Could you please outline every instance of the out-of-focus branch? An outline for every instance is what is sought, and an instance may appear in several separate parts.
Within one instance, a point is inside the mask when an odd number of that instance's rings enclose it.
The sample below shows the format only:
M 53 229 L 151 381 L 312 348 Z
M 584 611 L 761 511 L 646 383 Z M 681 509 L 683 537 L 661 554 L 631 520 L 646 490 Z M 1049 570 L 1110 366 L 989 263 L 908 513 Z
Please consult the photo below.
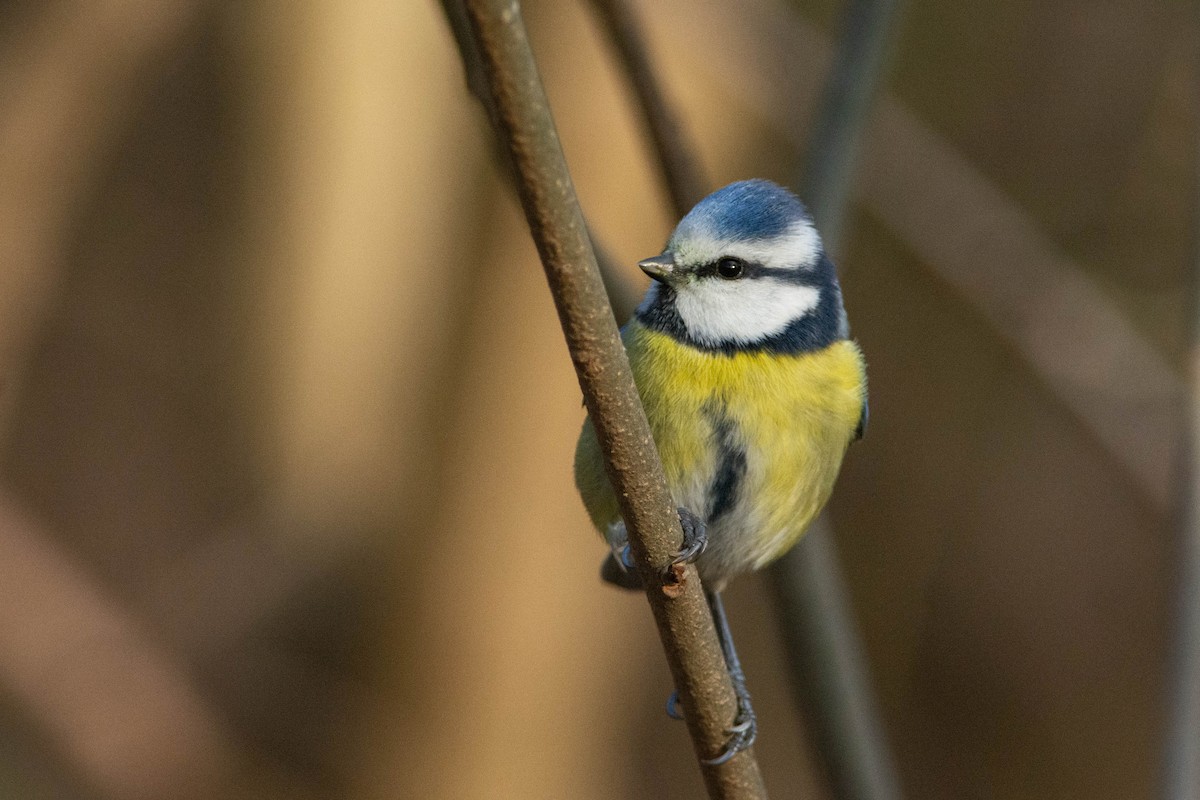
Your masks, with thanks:
M 484 65 L 500 136 L 511 157 L 526 217 L 541 257 L 590 415 L 606 458 L 606 467 L 629 531 L 630 544 L 654 614 L 685 714 L 697 757 L 702 761 L 721 753 L 727 741 L 725 730 L 734 717 L 736 701 L 697 573 L 689 565 L 678 582 L 665 585 L 662 576 L 683 537 L 601 280 L 518 6 L 513 0 L 469 0 L 464 4 L 471 23 L 472 40 Z M 710 795 L 715 798 L 757 798 L 766 796 L 753 752 L 746 749 L 722 765 L 701 764 Z
M 620 268 L 615 258 L 589 228 L 593 248 L 608 297 L 616 320 L 621 324 L 630 318 L 641 300 L 642 288 L 632 281 Z
M 473 40 L 469 16 L 465 5 L 461 0 L 441 0 L 441 4 L 453 35 L 463 64 L 467 84 L 471 93 L 483 106 L 493 124 L 496 125 L 497 113 L 494 99 L 489 90 L 485 68 L 478 50 Z
M 858 800 L 890 800 L 903 796 L 871 685 L 869 670 L 832 537 L 829 515 L 822 513 L 801 542 L 769 569 L 783 641 L 792 673 L 791 686 L 803 710 L 834 797 Z
M 885 96 L 879 103 L 856 182 L 864 206 L 912 249 L 923 265 L 952 288 L 1018 352 L 1066 410 L 1101 443 L 1142 492 L 1162 510 L 1167 506 L 1182 387 L 1177 375 L 1156 348 L 1142 336 L 1105 292 L 1038 228 L 1034 220 L 949 143 L 895 99 Z M 816 92 L 809 76 L 821 74 L 831 57 L 828 42 L 795 14 L 772 3 L 744 3 L 734 7 L 711 0 L 694 0 L 688 4 L 665 2 L 645 7 L 670 19 L 676 35 L 707 46 L 714 30 L 721 31 L 721 46 L 732 52 L 755 53 L 754 60 L 729 59 L 702 78 L 723 83 L 781 131 L 795 136 L 796 95 Z M 1087 342 L 1086 357 L 1081 357 L 1080 342 Z M 690 27 L 702 18 L 706 27 Z
M 8 499 L 0 495 L 0 675 L 6 689 L 25 705 L 90 783 L 106 796 L 120 800 L 147 800 L 164 797 L 199 798 L 248 796 L 244 762 L 221 724 L 193 689 L 185 671 L 144 636 L 140 625 L 113 602 Z
M 900 785 L 875 700 L 865 656 L 839 564 L 828 513 L 823 513 L 802 542 L 770 569 L 788 659 L 792 669 L 792 686 L 806 714 L 835 797 L 862 800 L 892 800 L 900 797 Z M 882 80 L 895 30 L 899 0 L 851 0 L 844 13 L 841 36 L 810 137 L 803 174 L 798 181 L 828 251 L 837 252 L 841 243 L 852 179 L 860 155 L 868 118 Z
M 893 800 L 902 794 L 874 696 L 868 668 L 838 560 L 828 514 L 822 514 L 804 540 L 771 568 L 770 573 L 792 676 L 791 683 L 808 720 L 835 797 L 859 800 Z M 838 251 L 848 207 L 849 187 L 860 152 L 868 117 L 875 100 L 895 33 L 899 0 L 851 0 L 844 13 L 843 30 L 811 133 L 800 186 L 828 250 Z
M 0 299 L 0 396 L 4 392 L 58 276 L 59 248 L 74 205 L 102 164 L 99 155 L 122 129 L 122 122 L 145 89 L 152 68 L 194 24 L 209 0 L 164 0 L 150 3 L 131 0 L 50 3 L 34 12 L 29 28 L 0 49 L 0 141 Z
M 859 156 L 868 116 L 875 102 L 895 37 L 896 23 L 901 0 L 850 0 L 843 14 L 843 28 L 810 135 L 803 171 L 798 180 L 802 196 L 812 212 L 828 249 L 837 250 L 841 242 L 853 173 Z
M 862 176 L 868 207 L 905 240 L 923 262 L 973 306 L 1002 338 L 1009 340 L 1061 404 L 1079 420 L 1125 470 L 1136 487 L 1163 511 L 1168 505 L 1171 466 L 1177 438 L 1182 384 L 1162 354 L 1142 336 L 1101 288 L 1038 229 L 1034 221 L 959 154 L 897 103 L 882 103 L 879 115 L 880 136 L 867 147 Z
M 682 218 L 709 190 L 699 165 L 699 160 L 674 107 L 669 103 L 658 79 L 638 21 L 627 0 L 592 0 L 592 5 L 602 20 L 636 95 L 677 215 Z
M 1177 578 L 1175 617 L 1169 664 L 1162 790 L 1162 800 L 1192 800 L 1200 795 L 1200 149 L 1198 145 L 1194 154 L 1195 180 L 1192 255 L 1187 318 L 1188 341 L 1189 401 L 1183 411 L 1181 444 L 1178 455 L 1176 480 Z M 1193 133 L 1200 132 L 1200 92 L 1193 91 Z M 1194 141 L 1200 145 L 1200 135 Z
M 822 517 L 802 544 L 772 570 L 783 637 L 792 666 L 793 689 L 801 699 L 835 797 L 883 799 L 899 797 L 898 783 L 876 709 L 857 633 L 831 539 L 827 516 Z M 848 11 L 848 25 L 810 147 L 805 196 L 813 210 L 829 247 L 835 247 L 845 210 L 846 188 L 882 67 L 898 0 L 856 0 Z M 660 164 L 680 218 L 687 212 L 705 188 L 687 138 L 651 67 L 642 35 L 626 0 L 593 0 L 612 38 L 638 98 L 659 155 Z

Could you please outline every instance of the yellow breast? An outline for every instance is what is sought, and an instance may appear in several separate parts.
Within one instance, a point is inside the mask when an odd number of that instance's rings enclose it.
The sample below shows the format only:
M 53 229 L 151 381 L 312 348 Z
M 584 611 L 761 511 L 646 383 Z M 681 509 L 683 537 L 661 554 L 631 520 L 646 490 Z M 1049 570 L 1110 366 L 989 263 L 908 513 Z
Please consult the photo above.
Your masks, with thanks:
M 764 566 L 794 544 L 828 499 L 847 447 L 859 423 L 866 387 L 862 354 L 852 341 L 840 341 L 820 351 L 794 355 L 748 352 L 727 355 L 703 352 L 633 321 L 622 333 L 632 368 L 674 499 L 709 522 L 710 546 L 699 563 L 704 581 L 721 583 L 735 573 Z M 595 526 L 604 534 L 620 519 L 616 501 L 606 479 L 593 428 L 586 422 L 576 451 L 576 482 Z

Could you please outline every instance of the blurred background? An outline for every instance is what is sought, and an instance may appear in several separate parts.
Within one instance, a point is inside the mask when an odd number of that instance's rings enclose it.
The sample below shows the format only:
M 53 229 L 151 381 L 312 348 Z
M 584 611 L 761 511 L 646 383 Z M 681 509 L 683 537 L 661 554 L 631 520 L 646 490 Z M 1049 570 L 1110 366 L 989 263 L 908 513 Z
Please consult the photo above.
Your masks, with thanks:
M 671 684 L 644 598 L 600 585 L 596 570 L 606 551 L 590 529 L 570 476 L 581 398 L 535 253 L 438 4 L 420 1 L 4 0 L 0 3 L 0 796 L 19 798 L 695 798 L 704 792 L 684 729 L 662 713 Z M 831 506 L 838 547 L 899 775 L 910 798 L 1152 798 L 1158 789 L 1174 577 L 1173 469 L 1180 440 L 1196 219 L 1198 35 L 1192 5 L 1178 0 L 1058 0 L 988 4 L 909 0 L 854 181 L 838 259 L 853 329 L 869 360 L 872 419 L 868 438 L 853 447 Z M 795 185 L 844 7 L 833 0 L 663 0 L 637 4 L 654 56 L 714 186 L 756 175 Z M 523 6 L 581 201 L 595 232 L 641 292 L 635 260 L 659 252 L 674 220 L 627 86 L 589 4 L 528 0 Z M 790 689 L 768 590 L 758 577 L 734 585 L 729 607 L 760 718 L 759 760 L 775 797 L 830 797 Z

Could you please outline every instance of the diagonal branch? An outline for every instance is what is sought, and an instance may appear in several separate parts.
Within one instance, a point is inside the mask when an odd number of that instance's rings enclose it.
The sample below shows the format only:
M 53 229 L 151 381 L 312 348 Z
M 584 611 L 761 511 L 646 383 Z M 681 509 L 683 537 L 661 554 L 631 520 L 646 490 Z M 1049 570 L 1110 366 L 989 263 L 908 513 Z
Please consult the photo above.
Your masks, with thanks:
M 507 0 L 469 0 L 464 4 L 471 28 L 472 43 L 483 64 L 498 134 L 512 160 L 522 204 L 543 264 L 587 406 L 606 458 L 606 467 L 628 528 L 630 543 L 685 712 L 696 755 L 702 762 L 722 752 L 737 703 L 695 568 L 688 566 L 679 582 L 664 586 L 662 576 L 681 541 L 681 531 L 598 270 L 517 3 Z M 721 765 L 701 765 L 712 798 L 760 798 L 766 795 L 752 751 L 745 750 Z
M 494 126 L 496 117 L 494 101 L 488 90 L 484 66 L 474 45 L 465 6 L 458 0 L 442 0 L 441 4 L 455 40 L 464 68 L 468 89 L 483 107 Z M 591 231 L 593 247 L 600 271 L 617 320 L 629 319 L 640 300 L 640 289 L 626 275 L 610 252 L 596 236 L 595 232 Z M 503 173 L 510 181 L 515 180 L 510 165 L 504 162 Z
M 708 185 L 702 173 L 699 160 L 675 109 L 668 100 L 655 71 L 638 21 L 627 0 L 590 0 L 593 6 L 602 19 L 636 96 L 676 213 L 681 218 L 708 192 Z

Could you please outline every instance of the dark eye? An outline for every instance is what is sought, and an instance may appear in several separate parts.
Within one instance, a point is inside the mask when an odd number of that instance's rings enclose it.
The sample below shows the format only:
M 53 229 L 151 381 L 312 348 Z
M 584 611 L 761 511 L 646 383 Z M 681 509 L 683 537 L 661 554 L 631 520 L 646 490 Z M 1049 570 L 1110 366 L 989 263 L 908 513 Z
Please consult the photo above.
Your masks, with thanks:
M 744 271 L 744 263 L 739 259 L 731 257 L 723 257 L 717 263 L 717 272 L 722 278 L 729 279 L 736 279 L 742 276 Z

